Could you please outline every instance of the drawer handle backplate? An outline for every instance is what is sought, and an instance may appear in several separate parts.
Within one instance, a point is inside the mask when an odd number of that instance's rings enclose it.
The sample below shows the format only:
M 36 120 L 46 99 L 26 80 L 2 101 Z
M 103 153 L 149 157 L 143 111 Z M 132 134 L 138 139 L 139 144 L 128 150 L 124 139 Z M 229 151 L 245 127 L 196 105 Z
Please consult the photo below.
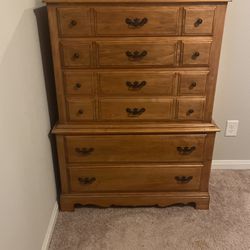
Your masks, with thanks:
M 199 18 L 195 21 L 194 25 L 195 27 L 199 27 L 203 22 L 203 19 Z
M 132 117 L 136 117 L 141 115 L 147 110 L 144 108 L 139 108 L 141 109 L 137 108 L 134 108 L 130 109 L 132 108 L 127 108 L 126 111 L 128 114 L 128 116 Z
M 80 54 L 76 52 L 76 53 L 73 54 L 73 59 L 79 59 L 80 58 Z
M 184 155 L 188 155 L 192 153 L 194 150 L 195 152 L 196 147 L 194 146 L 190 147 L 177 147 L 177 152 L 178 150 L 179 154 Z
M 93 184 L 96 180 L 96 178 L 94 177 L 79 177 L 78 180 L 80 183 L 80 184 L 84 185 L 88 185 Z
M 132 82 L 128 81 L 127 80 L 126 84 L 128 88 L 128 90 L 139 90 L 143 88 L 147 83 L 146 81 L 139 82 L 137 81 Z
M 145 25 L 148 21 L 148 19 L 146 18 L 141 19 L 137 18 L 132 19 L 128 18 L 126 18 L 125 21 L 126 24 L 128 24 L 128 27 L 131 28 L 139 28 Z
M 126 54 L 129 60 L 135 61 L 140 60 L 145 57 L 148 53 L 145 49 L 144 51 L 140 52 L 139 51 L 135 51 L 131 52 L 132 51 L 127 51 Z
M 70 24 L 72 27 L 77 25 L 77 21 L 75 20 L 71 20 Z
M 193 59 L 191 60 L 196 60 L 200 55 L 201 54 L 197 51 L 193 53 L 191 58 Z
M 75 151 L 80 154 L 86 156 L 91 154 L 94 150 L 94 148 L 76 148 Z
M 194 89 L 197 85 L 198 84 L 194 81 L 192 81 L 189 87 L 189 89 Z
M 79 83 L 76 83 L 75 86 L 76 89 L 79 89 L 83 86 Z
M 175 179 L 177 182 L 177 183 L 182 184 L 186 184 L 190 182 L 193 178 L 193 176 L 176 176 Z
M 189 116 L 194 113 L 194 110 L 193 109 L 189 109 L 186 114 L 188 116 Z

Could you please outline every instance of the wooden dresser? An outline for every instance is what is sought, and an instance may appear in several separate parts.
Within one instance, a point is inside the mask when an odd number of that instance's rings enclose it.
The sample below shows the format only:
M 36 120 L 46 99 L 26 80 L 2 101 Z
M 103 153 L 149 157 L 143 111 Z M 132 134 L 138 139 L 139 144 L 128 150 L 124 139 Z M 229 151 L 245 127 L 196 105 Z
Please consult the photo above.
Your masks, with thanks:
M 177 204 L 190 204 L 199 209 L 209 209 L 209 180 L 215 135 L 219 129 L 212 120 L 212 113 L 225 14 L 228 1 L 224 0 L 90 0 L 47 0 L 55 74 L 59 120 L 52 132 L 56 134 L 60 167 L 61 185 L 60 208 L 64 211 L 73 211 L 75 204 L 103 206 L 165 206 Z

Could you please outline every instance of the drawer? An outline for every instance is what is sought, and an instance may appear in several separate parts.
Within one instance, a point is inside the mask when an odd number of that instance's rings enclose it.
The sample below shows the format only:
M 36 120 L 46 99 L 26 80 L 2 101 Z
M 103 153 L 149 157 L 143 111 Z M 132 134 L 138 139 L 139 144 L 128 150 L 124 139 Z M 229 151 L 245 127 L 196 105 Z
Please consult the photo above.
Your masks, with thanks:
M 125 66 L 129 67 L 140 66 L 177 66 L 177 41 L 173 41 L 166 40 L 166 42 L 151 41 L 144 40 L 140 42 L 137 40 L 128 42 L 102 41 L 97 42 L 98 52 L 98 66 L 110 66 L 114 67 L 119 66 Z
M 68 119 L 71 121 L 79 121 L 94 120 L 95 116 L 95 101 L 91 99 L 83 99 L 85 100 L 79 99 L 69 99 L 68 101 L 67 99 L 68 113 Z
M 70 191 L 75 193 L 79 192 L 121 192 L 160 191 L 184 191 L 199 190 L 201 175 L 201 167 L 179 166 L 166 167 L 157 165 L 157 166 L 126 167 L 102 167 L 80 168 L 69 168 Z
M 102 35 L 137 36 L 172 35 L 178 35 L 179 21 L 178 23 L 180 8 L 178 7 L 148 7 L 144 8 L 138 7 L 103 7 L 101 8 L 95 8 L 96 22 L 96 34 L 102 36 Z
M 99 88 L 101 95 L 105 96 L 106 95 L 119 95 L 132 96 L 155 95 L 173 95 L 174 86 L 174 82 L 177 74 L 170 72 L 156 72 L 138 71 L 136 72 L 107 72 L 99 74 Z
M 91 65 L 91 59 L 92 47 L 90 42 L 65 42 L 61 43 L 61 56 L 62 66 L 65 67 L 90 67 Z
M 180 79 L 178 91 L 179 95 L 205 95 L 206 86 L 207 80 L 208 72 L 182 72 L 184 73 L 180 73 Z
M 210 58 L 210 53 L 212 42 L 213 41 L 195 42 L 187 42 L 187 41 L 183 43 L 183 55 L 182 62 L 183 66 L 209 66 Z
M 100 120 L 126 120 L 130 121 L 145 120 L 169 120 L 173 119 L 173 98 L 164 98 L 160 99 L 104 99 L 100 100 Z
M 58 8 L 57 10 L 58 24 L 59 32 L 60 36 L 65 37 L 69 36 L 70 37 L 76 37 L 87 36 L 91 35 L 91 17 L 90 13 L 91 13 L 89 8 L 82 8 L 78 7 L 76 8 Z
M 85 72 L 84 73 L 73 71 L 65 71 L 63 75 L 64 87 L 66 95 L 93 95 L 94 89 L 94 84 L 93 73 Z
M 206 98 L 179 98 L 177 102 L 177 119 L 180 120 L 203 120 L 204 115 L 205 99 Z
M 185 7 L 184 10 L 184 27 L 183 34 L 186 35 L 212 35 L 213 31 L 213 27 L 214 21 L 215 11 L 216 7 L 212 6 L 197 7 L 193 6 L 195 7 Z
M 203 159 L 203 154 L 205 142 L 205 135 L 191 134 L 193 135 L 121 135 L 99 136 L 65 136 L 66 145 L 67 161 L 70 163 L 88 163 L 117 162 L 130 162 L 134 163 L 139 162 L 201 162 Z

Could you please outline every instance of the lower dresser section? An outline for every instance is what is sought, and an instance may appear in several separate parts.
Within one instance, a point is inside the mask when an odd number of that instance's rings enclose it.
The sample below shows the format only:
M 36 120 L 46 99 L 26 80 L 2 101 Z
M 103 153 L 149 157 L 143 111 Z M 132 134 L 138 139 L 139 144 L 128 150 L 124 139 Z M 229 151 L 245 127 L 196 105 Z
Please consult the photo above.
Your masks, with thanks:
M 124 131 L 120 130 L 118 134 L 109 134 L 108 129 L 103 129 L 103 132 L 95 131 L 91 134 L 81 129 L 61 129 L 55 128 L 60 167 L 61 183 L 61 210 L 66 211 L 73 211 L 76 204 L 85 205 L 93 205 L 105 207 L 113 206 L 166 206 L 178 204 L 193 204 L 196 208 L 203 209 L 207 209 L 209 205 L 208 185 L 211 163 L 215 132 L 219 130 L 215 127 L 206 133 L 204 128 L 196 129 L 195 132 L 190 132 L 183 133 L 183 128 L 179 128 L 179 132 L 156 132 L 147 133 L 129 134 L 129 131 Z

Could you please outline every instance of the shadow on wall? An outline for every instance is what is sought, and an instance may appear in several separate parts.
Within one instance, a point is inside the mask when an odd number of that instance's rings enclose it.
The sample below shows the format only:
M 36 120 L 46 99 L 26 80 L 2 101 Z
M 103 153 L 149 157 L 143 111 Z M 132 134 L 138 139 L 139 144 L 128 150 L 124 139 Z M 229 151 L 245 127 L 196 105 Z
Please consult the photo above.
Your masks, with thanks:
M 53 66 L 53 62 L 50 41 L 50 37 L 48 19 L 47 9 L 46 6 L 35 9 L 34 11 L 36 18 L 37 22 L 38 30 L 40 45 L 42 60 L 46 91 L 49 111 L 50 123 L 51 129 L 58 120 L 58 114 L 56 98 L 55 82 Z M 57 199 L 59 199 L 60 189 L 59 166 L 58 162 L 56 144 L 56 140 L 54 135 L 50 133 L 49 137 L 51 144 L 53 161 L 55 176 L 56 185 L 57 193 Z

